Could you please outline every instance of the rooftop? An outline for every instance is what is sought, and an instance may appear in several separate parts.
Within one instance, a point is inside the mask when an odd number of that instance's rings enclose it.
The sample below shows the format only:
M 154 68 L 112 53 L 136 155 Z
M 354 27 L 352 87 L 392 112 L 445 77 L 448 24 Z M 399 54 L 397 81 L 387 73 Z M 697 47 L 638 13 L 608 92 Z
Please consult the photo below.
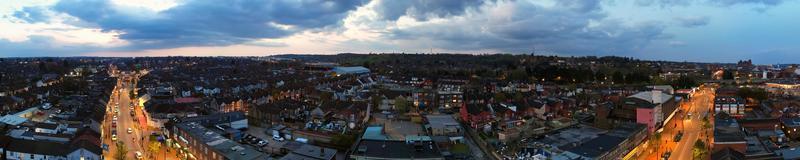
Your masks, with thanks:
M 222 136 L 218 133 L 206 128 L 202 126 L 196 122 L 191 122 L 187 123 L 182 123 L 175 125 L 186 132 L 196 140 L 202 142 L 206 144 L 224 157 L 228 159 L 247 160 L 254 159 L 258 159 L 266 157 L 266 155 L 254 149 L 249 146 L 239 144 L 233 141 Z
M 438 158 L 443 157 L 437 145 L 431 141 L 408 143 L 404 141 L 389 141 L 373 140 L 363 139 L 358 144 L 356 151 L 353 152 L 352 156 L 374 157 L 378 158 L 397 159 L 408 159 L 413 158 L 417 159 L 434 158 Z
M 283 160 L 330 160 L 334 158 L 338 150 L 334 149 L 328 148 L 311 145 L 307 144 L 304 144 L 298 148 L 293 150 L 285 156 L 280 159 Z
M 435 128 L 443 128 L 456 126 L 454 127 L 460 127 L 460 124 L 450 115 L 427 115 L 426 117 L 430 125 L 430 127 Z
M 714 142 L 745 142 L 744 135 L 741 126 L 737 123 L 735 119 L 731 118 L 730 116 L 723 112 L 718 112 L 716 117 L 714 125 L 715 125 L 714 130 Z
M 659 91 L 647 91 L 643 92 L 640 92 L 636 94 L 629 96 L 631 98 L 637 98 L 655 104 L 659 104 L 664 103 L 671 99 L 672 95 Z

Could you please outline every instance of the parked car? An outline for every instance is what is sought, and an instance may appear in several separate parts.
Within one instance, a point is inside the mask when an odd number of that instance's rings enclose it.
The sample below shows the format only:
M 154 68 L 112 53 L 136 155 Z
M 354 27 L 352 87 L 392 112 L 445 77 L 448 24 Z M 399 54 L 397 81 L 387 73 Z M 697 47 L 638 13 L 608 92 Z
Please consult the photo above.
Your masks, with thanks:
M 674 140 L 674 142 L 679 142 L 681 139 L 683 134 L 682 131 L 680 131 L 675 135 Z
M 143 157 L 141 152 L 140 151 L 136 151 L 135 154 L 136 159 L 142 159 Z
M 663 160 L 668 160 L 671 155 L 671 151 L 666 151 L 668 152 L 663 153 L 661 157 L 662 159 Z
M 127 133 L 130 134 L 132 133 L 132 128 L 127 128 Z
M 273 135 L 273 140 L 277 141 L 281 141 L 281 142 L 285 140 L 284 138 L 277 135 Z

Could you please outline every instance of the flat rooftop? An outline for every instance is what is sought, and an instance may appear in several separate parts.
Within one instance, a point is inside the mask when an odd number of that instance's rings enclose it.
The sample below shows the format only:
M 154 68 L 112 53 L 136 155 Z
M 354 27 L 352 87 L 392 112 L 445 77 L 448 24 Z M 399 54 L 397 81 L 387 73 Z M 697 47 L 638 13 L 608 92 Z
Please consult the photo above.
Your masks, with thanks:
M 191 122 L 189 123 L 183 123 L 177 124 L 177 128 L 178 127 L 186 132 L 196 140 L 204 143 L 208 145 L 209 147 L 228 159 L 244 160 L 261 159 L 268 157 L 263 153 L 258 151 L 249 146 L 236 143 L 232 140 L 226 138 L 222 136 L 218 133 L 199 124 L 195 122 Z

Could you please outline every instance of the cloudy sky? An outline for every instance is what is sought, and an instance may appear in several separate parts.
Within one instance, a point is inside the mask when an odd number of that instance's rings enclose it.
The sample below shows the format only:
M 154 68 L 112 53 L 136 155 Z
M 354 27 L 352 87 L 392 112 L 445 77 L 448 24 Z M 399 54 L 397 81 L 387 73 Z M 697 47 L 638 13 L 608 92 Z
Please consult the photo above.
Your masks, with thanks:
M 796 0 L 224 0 L 111 0 L 107 1 L 87 0 L 24 0 L 26 1 L 0 1 L 0 57 L 61 56 L 150 56 L 183 55 L 209 56 L 216 55 L 266 55 L 288 53 L 302 54 L 306 53 L 327 54 L 346 52 L 364 53 L 397 52 L 413 53 L 444 52 L 473 54 L 488 53 L 531 53 L 570 56 L 596 56 L 615 55 L 648 59 L 713 62 L 734 62 L 740 59 L 752 59 L 757 63 L 800 63 L 800 1 Z

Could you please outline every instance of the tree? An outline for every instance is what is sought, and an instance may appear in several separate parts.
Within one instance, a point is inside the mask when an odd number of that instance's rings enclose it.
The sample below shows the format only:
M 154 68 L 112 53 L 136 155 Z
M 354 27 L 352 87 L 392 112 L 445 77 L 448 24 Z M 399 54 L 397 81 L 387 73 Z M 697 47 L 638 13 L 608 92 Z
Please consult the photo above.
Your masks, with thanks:
M 160 143 L 157 141 L 151 141 L 151 142 L 148 146 L 149 152 L 150 150 L 151 155 L 159 152 L 161 147 L 161 143 Z
M 498 92 L 496 93 L 495 93 L 494 97 L 495 101 L 500 102 L 504 102 L 508 99 L 506 95 L 502 92 Z
M 527 80 L 528 76 L 527 72 L 525 70 L 521 68 L 518 68 L 510 72 L 509 79 L 511 80 L 522 81 Z
M 700 83 L 693 77 L 685 76 L 686 75 L 682 76 L 672 82 L 673 86 L 674 86 L 678 89 L 685 89 L 694 87 L 699 86 Z
M 124 160 L 128 158 L 126 157 L 128 152 L 127 147 L 123 144 L 125 143 L 117 142 L 116 147 L 117 145 L 117 151 L 114 156 L 117 160 Z
M 742 88 L 737 91 L 737 95 L 741 97 L 755 100 L 760 101 L 764 100 L 768 98 L 768 93 L 766 90 L 758 88 Z
M 734 73 L 732 71 L 728 70 L 724 70 L 723 73 L 722 79 L 723 78 L 725 80 L 733 80 L 734 78 Z
M 694 143 L 693 148 L 693 155 L 694 159 L 704 159 L 705 155 L 707 154 L 708 150 L 706 144 L 701 140 L 699 139 Z
M 606 77 L 605 73 L 601 72 L 597 72 L 595 75 L 595 80 L 600 81 L 606 81 Z
M 704 118 L 703 116 L 702 123 L 702 128 L 706 130 L 711 128 L 711 125 L 709 120 L 707 116 L 705 116 Z
M 331 139 L 331 144 L 332 144 L 338 149 L 346 149 L 350 148 L 357 139 L 356 135 L 350 134 L 336 134 L 338 135 L 334 135 Z
M 612 81 L 616 84 L 620 84 L 624 83 L 625 79 L 623 74 L 621 72 L 617 71 L 615 71 L 612 75 Z
M 650 140 L 650 142 L 652 142 L 654 146 L 656 146 L 657 149 L 660 146 L 662 137 L 660 132 L 658 132 L 653 134 Z
M 383 98 L 377 93 L 373 93 L 370 98 L 372 107 L 375 108 L 379 107 L 382 103 Z
M 409 103 L 407 99 L 406 101 L 406 98 L 402 96 L 399 96 L 394 99 L 394 106 L 396 111 L 400 113 L 404 113 L 408 112 L 409 107 L 410 108 L 408 103 Z
M 524 99 L 524 95 L 520 92 L 516 92 L 513 97 L 513 100 L 516 101 L 522 101 Z

